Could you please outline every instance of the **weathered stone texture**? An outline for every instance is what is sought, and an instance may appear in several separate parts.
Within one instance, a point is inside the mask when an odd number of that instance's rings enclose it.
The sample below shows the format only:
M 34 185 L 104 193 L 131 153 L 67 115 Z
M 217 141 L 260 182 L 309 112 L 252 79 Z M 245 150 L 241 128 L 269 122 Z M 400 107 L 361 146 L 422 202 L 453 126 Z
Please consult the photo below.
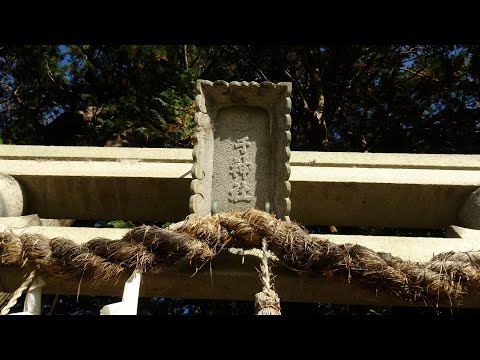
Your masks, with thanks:
M 290 157 L 290 99 L 291 83 L 246 83 L 217 81 L 213 83 L 209 81 L 198 80 L 198 88 L 196 121 L 197 129 L 195 136 L 196 142 L 193 152 L 192 183 L 191 188 L 190 211 L 201 216 L 210 214 L 215 203 L 215 211 L 241 211 L 254 207 L 264 210 L 267 203 L 271 212 L 275 213 L 280 218 L 288 218 L 290 210 L 290 185 L 289 181 L 290 171 L 289 161 Z
M 20 185 L 12 176 L 0 173 L 0 217 L 17 217 L 22 215 L 24 206 L 23 195 Z

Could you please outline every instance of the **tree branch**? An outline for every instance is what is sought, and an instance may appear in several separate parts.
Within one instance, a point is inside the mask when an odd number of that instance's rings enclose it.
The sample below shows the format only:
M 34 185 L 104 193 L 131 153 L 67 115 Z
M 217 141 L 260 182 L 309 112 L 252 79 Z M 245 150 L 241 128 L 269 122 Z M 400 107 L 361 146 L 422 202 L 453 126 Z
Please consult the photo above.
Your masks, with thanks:
M 423 73 L 416 72 L 410 69 L 406 68 L 399 68 L 399 70 L 407 71 L 408 72 L 416 76 L 419 76 L 423 78 L 429 79 L 434 81 L 439 82 L 440 80 L 434 77 L 422 74 Z
M 193 67 L 196 63 L 200 57 L 200 55 L 199 53 L 191 63 L 190 66 Z
M 317 71 L 312 67 L 307 57 L 307 55 L 304 50 L 301 56 L 303 65 L 314 80 L 315 81 L 319 81 L 319 75 Z
M 17 87 L 13 92 L 13 93 L 19 104 L 22 104 L 23 102 L 23 100 L 19 97 L 18 93 L 19 87 Z
M 65 111 L 67 111 L 69 110 L 65 108 L 65 107 L 53 100 L 52 99 L 52 103 L 57 106 L 61 108 Z
M 292 76 L 287 69 L 284 69 L 285 73 L 290 79 L 293 82 L 297 85 L 299 92 L 299 94 L 302 100 L 304 105 L 304 109 L 308 111 L 306 112 L 313 113 L 313 112 L 310 108 L 303 94 L 301 85 L 298 80 L 292 77 Z
M 188 56 L 187 45 L 183 45 L 184 59 L 185 65 L 185 69 L 188 70 Z
M 319 97 L 317 104 L 317 107 L 314 113 L 318 120 L 320 122 L 322 118 L 324 107 L 324 100 L 325 102 L 324 96 L 322 93 Z
M 250 64 L 257 70 L 255 71 L 258 71 L 265 81 L 270 82 L 270 81 L 259 67 L 251 61 L 250 60 Z
M 48 62 L 46 62 L 46 64 L 47 74 L 54 84 L 55 84 L 63 91 L 65 91 L 64 87 L 60 84 L 56 82 L 56 81 L 53 77 L 53 75 L 49 67 Z
M 211 70 L 216 60 L 216 56 L 213 56 L 215 57 L 209 59 L 204 69 L 202 70 L 201 71 L 199 76 L 197 77 L 201 79 L 204 78 L 204 74 Z
M 259 67 L 254 62 L 250 60 L 246 61 L 244 60 L 240 60 L 244 63 L 253 68 L 253 70 L 259 74 L 264 80 L 265 81 L 270 82 L 270 81 Z

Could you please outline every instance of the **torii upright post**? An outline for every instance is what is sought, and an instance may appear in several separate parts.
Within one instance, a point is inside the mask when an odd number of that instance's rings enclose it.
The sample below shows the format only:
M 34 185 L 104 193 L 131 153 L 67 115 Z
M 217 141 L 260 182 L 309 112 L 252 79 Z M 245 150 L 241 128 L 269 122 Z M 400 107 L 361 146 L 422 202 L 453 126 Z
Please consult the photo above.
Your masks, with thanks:
M 291 83 L 286 82 L 278 83 L 234 82 L 198 80 L 197 85 L 198 94 L 196 98 L 197 112 L 195 116 L 196 128 L 195 138 L 196 142 L 193 151 L 193 160 L 190 205 L 190 212 L 203 216 L 211 215 L 212 211 L 217 212 L 244 211 L 253 207 L 275 213 L 278 219 L 288 220 L 291 206 L 289 197 L 290 193 L 290 134 Z

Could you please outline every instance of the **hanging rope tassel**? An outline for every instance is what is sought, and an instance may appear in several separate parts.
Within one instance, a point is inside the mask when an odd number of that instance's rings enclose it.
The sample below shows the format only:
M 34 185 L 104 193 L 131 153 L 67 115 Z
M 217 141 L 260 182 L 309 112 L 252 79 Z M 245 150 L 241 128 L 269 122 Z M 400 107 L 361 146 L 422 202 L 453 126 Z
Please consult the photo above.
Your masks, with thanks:
M 263 290 L 255 295 L 255 307 L 256 315 L 281 315 L 280 306 L 280 299 L 278 295 L 275 291 L 273 285 L 273 279 L 270 278 L 272 274 L 268 265 L 267 246 L 265 238 L 262 238 L 262 244 L 263 256 L 261 261 L 260 270 L 260 279 L 263 285 Z
M 17 301 L 22 295 L 24 291 L 28 289 L 32 282 L 35 277 L 35 271 L 32 271 L 26 279 L 15 292 L 11 295 L 10 299 L 6 305 L 1 309 L 0 314 L 1 315 L 8 315 L 11 309 L 12 308 L 16 305 Z

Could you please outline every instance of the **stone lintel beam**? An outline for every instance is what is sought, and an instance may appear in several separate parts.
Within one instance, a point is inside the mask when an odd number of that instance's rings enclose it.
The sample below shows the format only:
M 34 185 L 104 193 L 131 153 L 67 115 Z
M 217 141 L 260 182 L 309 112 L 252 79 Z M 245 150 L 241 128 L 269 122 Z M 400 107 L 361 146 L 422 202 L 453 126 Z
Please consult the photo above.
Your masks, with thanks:
M 445 228 L 453 224 L 474 228 L 458 222 L 458 213 L 465 201 L 480 185 L 480 155 L 383 154 L 295 152 L 291 156 L 291 213 L 290 218 L 305 225 L 368 226 L 419 228 Z M 22 185 L 25 204 L 24 214 L 37 214 L 42 218 L 106 219 L 126 219 L 144 221 L 180 221 L 189 214 L 188 202 L 190 195 L 192 149 L 171 149 L 25 146 L 0 145 L 0 172 L 14 177 Z

